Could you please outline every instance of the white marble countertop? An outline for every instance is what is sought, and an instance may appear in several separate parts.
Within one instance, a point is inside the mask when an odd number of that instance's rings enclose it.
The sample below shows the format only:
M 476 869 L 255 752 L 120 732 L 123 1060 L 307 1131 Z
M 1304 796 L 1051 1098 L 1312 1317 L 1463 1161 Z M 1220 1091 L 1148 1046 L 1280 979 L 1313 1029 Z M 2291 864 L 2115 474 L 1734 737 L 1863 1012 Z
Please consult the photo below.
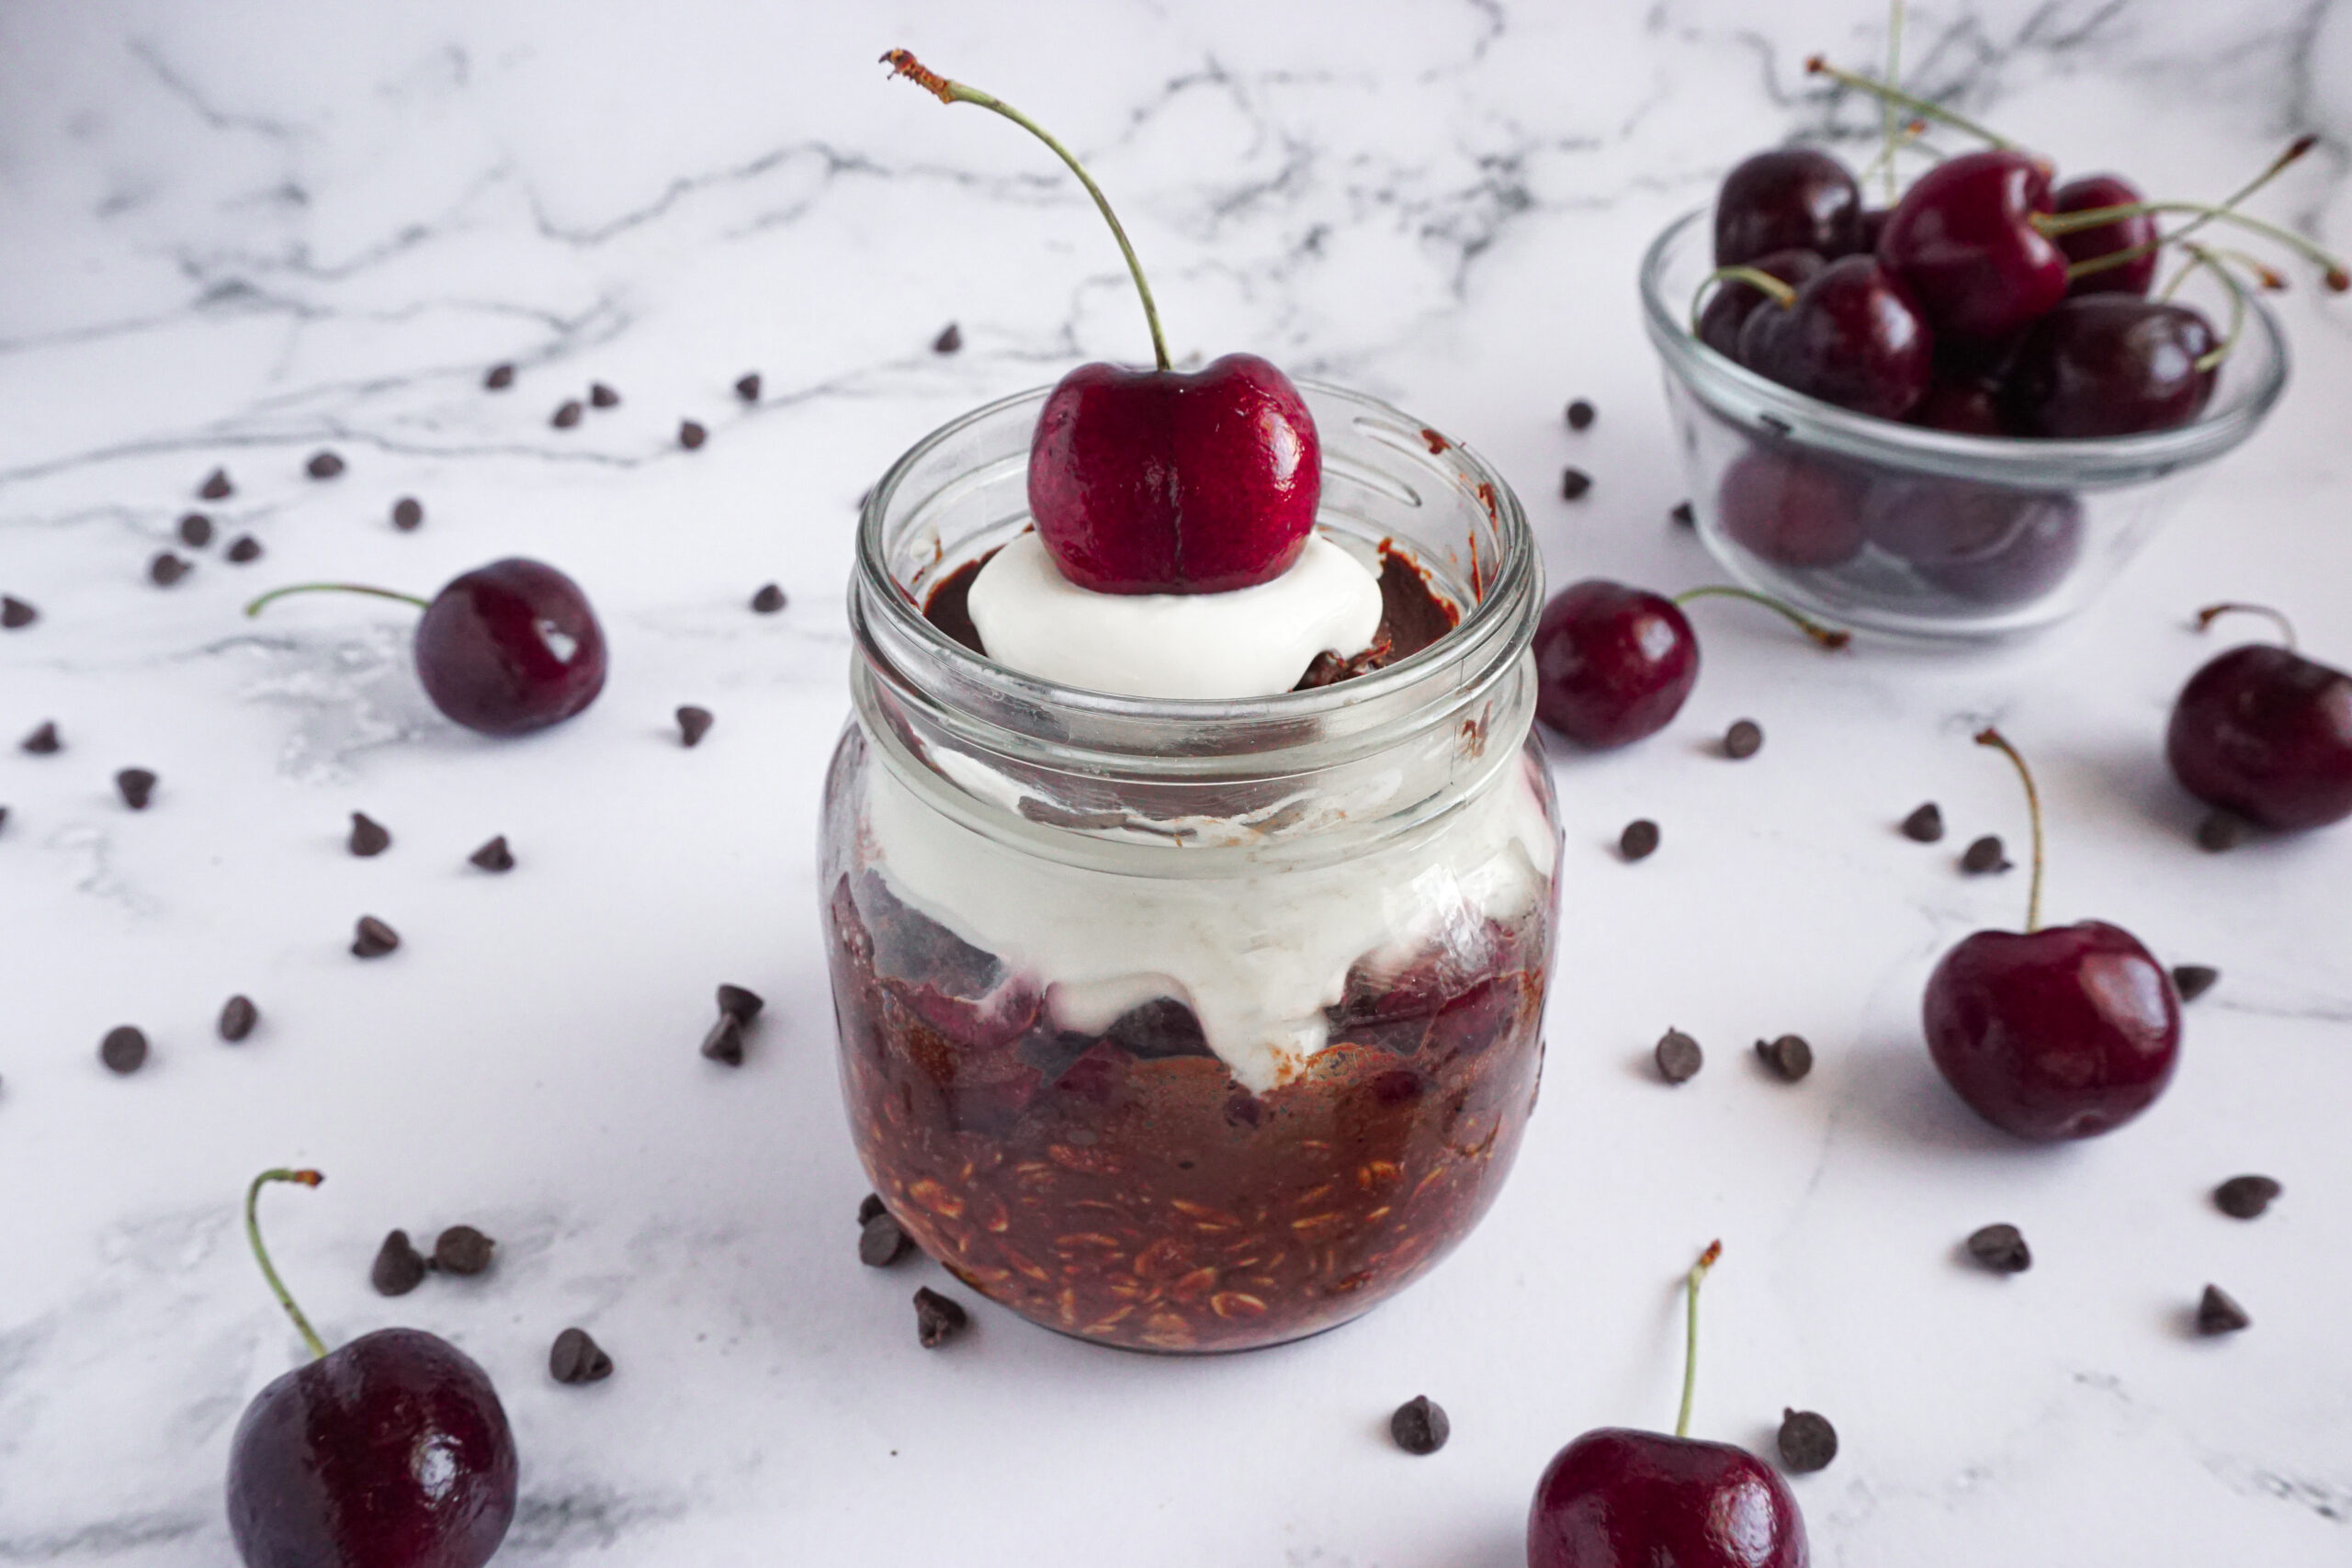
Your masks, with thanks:
M 1128 286 L 1080 193 L 1010 126 L 887 83 L 873 57 L 897 42 L 1054 125 L 1120 202 L 1182 355 L 1244 348 L 1395 400 L 1490 455 L 1527 499 L 1555 583 L 1595 572 L 1674 588 L 1719 575 L 1665 515 L 1681 491 L 1632 280 L 1641 245 L 1745 152 L 1834 121 L 1858 140 L 1873 114 L 1813 95 L 1804 56 L 1877 57 L 1877 2 L 1277 6 L 768 6 L 28 4 L 0 10 L 0 586 L 42 612 L 0 649 L 0 1564 L 230 1565 L 220 1479 L 238 1410 L 300 1353 L 243 1251 L 234 1204 L 254 1169 L 300 1160 L 331 1179 L 267 1205 L 279 1263 L 331 1338 L 404 1321 L 453 1337 L 497 1378 L 524 1451 L 524 1504 L 502 1562 L 571 1564 L 967 1563 L 1511 1568 L 1544 1460 L 1585 1427 L 1671 1419 L 1679 1271 L 1718 1235 L 1696 1430 L 1762 1448 L 1784 1404 L 1828 1413 L 1845 1442 L 1833 1468 L 1796 1482 L 1819 1564 L 2344 1562 L 2352 1553 L 2352 828 L 2209 857 L 2158 751 L 2171 694 L 2212 649 L 2185 619 L 2223 594 L 2287 606 L 2315 652 L 2352 660 L 2352 307 L 2302 286 L 2282 302 L 2298 363 L 2285 405 L 2076 627 L 1998 656 L 1819 655 L 1735 607 L 1701 610 L 1706 674 L 1670 731 L 1622 755 L 1556 758 L 1569 856 L 1544 1103 L 1493 1218 L 1431 1279 L 1353 1327 L 1294 1348 L 1196 1362 L 1104 1353 L 978 1307 L 976 1332 L 938 1354 L 916 1348 L 907 1295 L 936 1268 L 860 1269 L 811 869 L 820 772 L 846 711 L 843 598 L 855 499 L 899 449 L 967 406 L 1142 346 Z M 2301 128 L 2329 139 L 2264 209 L 2352 243 L 2352 6 L 1966 0 L 1914 7 L 1914 77 L 2078 168 L 2117 166 L 2177 195 L 2225 190 Z M 2022 881 L 1962 879 L 1953 855 L 1974 831 L 2024 834 L 2013 778 L 1965 735 L 1991 715 L 2038 761 L 2053 818 L 2052 914 L 2128 923 L 2166 961 L 2217 964 L 2168 1098 L 2122 1134 L 2064 1150 L 2017 1147 L 1975 1122 L 1931 1075 L 1917 1007 L 1933 957 L 1971 927 L 2018 920 Z M 508 553 L 551 559 L 587 587 L 614 645 L 610 686 L 582 718 L 524 743 L 488 742 L 438 720 L 413 683 L 396 606 L 313 598 L 248 624 L 235 611 L 259 587 L 325 575 L 422 590 Z M 378 1238 L 465 1220 L 499 1238 L 494 1272 L 385 1302 L 366 1282 Z M 268 553 L 155 589 L 143 569 L 215 464 L 239 486 L 214 516 Z M 770 998 L 740 1072 L 696 1056 L 718 980 Z M 1954 1260 L 1961 1237 L 1992 1219 L 2025 1227 L 2037 1266 L 1999 1280 Z M 620 1370 L 587 1390 L 552 1384 L 545 1349 L 567 1323 L 592 1328 Z M 1421 1392 L 1451 1410 L 1452 1446 L 1422 1461 L 1387 1444 L 1387 1411 Z M 2242 1169 L 2277 1175 L 2288 1195 L 2255 1224 L 2220 1218 L 2205 1193 Z M 2248 1305 L 2250 1332 L 2199 1343 L 2181 1321 L 2209 1279 Z M 1756 1071 L 1749 1039 L 1804 1032 L 1821 1065 L 1794 1089 Z M 1644 1065 L 1668 1023 L 1709 1046 L 1709 1069 L 1670 1091 Z M 154 1042 L 145 1071 L 115 1078 L 95 1046 L 125 1021 Z M 1735 768 L 1705 747 L 1734 716 L 1763 722 L 1765 751 Z M 406 943 L 374 964 L 345 952 L 356 915 L 390 919 Z M 1608 848 L 1632 816 L 1661 821 L 1667 847 L 1636 868 Z M 211 1022 L 232 991 L 259 1001 L 262 1029 L 230 1048 Z M 594 378 L 625 399 L 564 432 L 548 415 Z M 1955 837 L 1923 849 L 1893 824 L 1933 796 Z M 131 764 L 162 775 L 152 809 L 128 813 L 108 781 Z M 391 828 L 389 854 L 343 852 L 353 809 Z M 689 701 L 718 716 L 699 749 L 677 746 L 669 714 Z M 520 864 L 493 879 L 464 857 L 503 831 Z M 44 759 L 13 742 L 49 718 L 66 745 Z M 1597 478 L 1581 502 L 1556 500 L 1565 462 Z M 350 465 L 331 483 L 301 473 L 322 445 Z M 792 595 L 779 616 L 744 607 L 769 579 Z M 425 503 L 414 534 L 386 521 L 401 494 Z

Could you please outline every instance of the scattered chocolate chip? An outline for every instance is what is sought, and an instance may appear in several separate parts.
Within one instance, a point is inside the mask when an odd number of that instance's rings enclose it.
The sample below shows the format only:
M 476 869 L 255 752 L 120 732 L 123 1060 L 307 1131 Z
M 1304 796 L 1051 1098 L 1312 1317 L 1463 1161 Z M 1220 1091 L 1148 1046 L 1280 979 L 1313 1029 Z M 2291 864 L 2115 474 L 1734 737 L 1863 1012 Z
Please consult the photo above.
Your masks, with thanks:
M 567 429 L 577 425 L 582 415 L 582 405 L 578 400 L 568 400 L 559 405 L 551 417 L 550 423 L 554 428 Z
M 2206 816 L 2197 827 L 2196 839 L 2200 847 L 2211 852 L 2222 852 L 2239 846 L 2252 835 L 2252 824 L 2235 813 L 2217 808 Z
M 362 916 L 356 924 L 356 938 L 350 952 L 360 958 L 374 958 L 392 953 L 400 944 L 399 935 L 386 923 L 374 916 Z
M 2008 1274 L 2023 1272 L 2031 1267 L 2030 1250 L 2018 1227 L 2008 1224 L 1995 1224 L 1984 1226 L 1971 1234 L 1966 1242 L 1967 1250 L 1977 1261 L 1996 1272 Z
M 1836 1431 L 1828 1420 L 1817 1413 L 1784 1408 L 1784 1417 L 1777 1435 L 1777 1446 L 1784 1467 L 1793 1473 L 1811 1473 L 1826 1468 L 1835 1458 L 1838 1446 Z
M 1655 1049 L 1655 1057 L 1659 1073 L 1668 1084 L 1680 1085 L 1697 1075 L 1703 1064 L 1703 1053 L 1694 1038 L 1678 1030 L 1669 1029 L 1658 1041 Z
M 128 1075 L 138 1071 L 146 1062 L 149 1053 L 149 1043 L 143 1032 L 136 1027 L 125 1025 L 112 1029 L 102 1039 L 98 1055 L 107 1068 L 119 1075 Z
M 2005 872 L 2012 867 L 2006 855 L 2002 841 L 1996 835 L 1985 835 L 1972 841 L 1963 853 L 1961 862 L 1962 870 L 1968 874 L 1983 874 Z
M 424 510 L 420 502 L 413 497 L 401 497 L 396 501 L 391 510 L 390 520 L 395 527 L 401 531 L 415 531 L 424 522 Z
M 1759 726 L 1748 718 L 1733 722 L 1725 733 L 1722 743 L 1724 755 L 1732 760 L 1744 760 L 1757 754 L 1763 743 L 1763 733 Z
M 2281 1184 L 2273 1179 L 2258 1175 L 2242 1175 L 2225 1180 L 2213 1192 L 2213 1201 L 2222 1213 L 2233 1218 L 2246 1221 L 2258 1216 L 2284 1191 Z
M 964 1308 L 953 1300 L 925 1287 L 918 1290 L 913 1298 L 916 1312 L 919 1341 L 924 1348 L 933 1348 L 958 1335 L 967 1326 L 968 1317 Z
M 887 1213 L 887 1205 L 877 1193 L 870 1192 L 860 1202 L 858 1213 L 858 1224 L 862 1227 L 878 1214 Z
M 486 390 L 503 390 L 512 387 L 515 378 L 515 367 L 510 363 L 501 363 L 492 367 L 487 371 L 482 383 Z
M 246 995 L 232 995 L 223 1006 L 218 1021 L 218 1032 L 224 1041 L 234 1043 L 244 1041 L 257 1025 L 259 1015 L 255 1005 Z
M 963 339 L 958 323 L 951 322 L 937 335 L 932 345 L 933 352 L 943 355 L 951 355 L 959 351 L 963 345 Z
M 1445 1445 L 1450 1436 L 1450 1420 L 1442 1408 L 1424 1395 L 1419 1395 L 1399 1406 L 1392 1415 L 1389 1425 L 1392 1438 L 1402 1450 L 1413 1455 L 1425 1456 L 1435 1452 Z
M 371 1266 L 369 1281 L 379 1294 L 389 1297 L 401 1296 L 414 1290 L 424 1280 L 427 1271 L 426 1259 L 416 1250 L 405 1230 L 393 1229 L 385 1237 Z
M 2200 1335 L 2211 1337 L 2234 1333 L 2250 1326 L 2251 1317 L 2235 1300 L 2216 1285 L 2209 1283 L 2205 1288 L 2195 1314 L 2196 1328 Z
M 38 611 L 32 604 L 11 596 L 0 596 L 0 627 L 12 630 L 21 628 L 31 624 L 38 619 Z
M 589 401 L 594 408 L 607 409 L 619 405 L 621 399 L 617 391 L 605 383 L 594 382 L 590 388 Z
M 697 449 L 703 446 L 707 436 L 705 427 L 694 421 L 688 420 L 681 422 L 678 438 L 681 446 L 689 450 Z
M 1572 501 L 1580 499 L 1591 489 L 1593 481 L 1589 474 L 1577 467 L 1569 466 L 1564 469 L 1561 489 L 1562 499 Z
M 722 982 L 717 988 L 717 1002 L 719 1012 L 747 1024 L 753 1021 L 764 1008 L 763 997 L 748 988 Z
M 867 1267 L 881 1268 L 891 1266 L 906 1254 L 911 1244 L 899 1222 L 886 1211 L 862 1222 L 858 1247 L 860 1261 Z
M 1796 1034 L 1785 1034 L 1769 1042 L 1758 1040 L 1755 1044 L 1756 1052 L 1760 1060 L 1782 1080 L 1794 1083 L 1808 1076 L 1813 1066 L 1813 1054 L 1808 1042 Z
M 1595 420 L 1597 412 L 1593 404 L 1588 400 L 1579 398 L 1568 402 L 1566 411 L 1566 421 L 1571 430 L 1581 431 L 1589 428 Z
M 689 749 L 697 745 L 714 723 L 714 716 L 708 710 L 694 705 L 683 705 L 676 710 L 675 716 L 681 734 L 682 743 Z
M 202 483 L 198 492 L 200 499 L 216 502 L 229 498 L 234 493 L 234 486 L 223 468 L 216 468 Z
M 379 854 L 391 844 L 391 836 L 387 829 L 363 813 L 354 812 L 351 816 L 351 826 L 347 845 L 350 854 L 364 858 Z
M 444 1230 L 435 1240 L 432 1256 L 433 1266 L 439 1271 L 463 1277 L 481 1275 L 489 1269 L 495 1242 L 472 1225 L 461 1224 Z
M 19 744 L 24 752 L 40 755 L 53 754 L 62 749 L 62 742 L 54 721 L 44 721 Z
M 1945 835 L 1945 826 L 1939 808 L 1935 802 L 1927 802 L 1918 807 L 1903 820 L 1901 830 L 1908 838 L 1919 843 L 1938 843 Z
M 141 768 L 130 768 L 119 772 L 115 776 L 115 784 L 123 801 L 131 810 L 143 810 L 149 807 L 158 778 L 152 771 Z
M 181 541 L 191 548 L 201 548 L 207 547 L 213 537 L 214 528 L 209 517 L 199 512 L 189 512 L 179 517 L 176 525 L 176 533 Z
M 485 842 L 469 857 L 469 863 L 477 867 L 488 872 L 502 873 L 512 870 L 515 863 L 503 835 L 498 835 Z
M 306 472 L 312 479 L 326 479 L 335 478 L 344 472 L 345 466 L 344 459 L 332 450 L 322 449 L 311 457 L 306 465 Z
M 745 1057 L 741 1020 L 723 1013 L 707 1033 L 699 1048 L 703 1057 L 731 1066 L 741 1066 Z
M 761 397 L 763 382 L 759 372 L 750 372 L 740 378 L 734 384 L 734 389 L 739 399 L 747 403 L 756 403 Z
M 2193 1001 L 2211 988 L 2221 976 L 2218 969 L 2205 965 L 2189 964 L 2175 966 L 2170 973 L 2176 988 L 2183 1002 Z
M 561 1331 L 551 1344 L 548 1363 L 551 1377 L 560 1383 L 574 1386 L 601 1381 L 610 1376 L 615 1367 L 610 1356 L 582 1329 L 573 1325 Z
M 1692 503 L 1686 500 L 1676 504 L 1670 511 L 1670 516 L 1673 522 L 1683 526 L 1695 526 L 1695 513 Z
M 157 586 L 170 587 L 183 579 L 192 570 L 190 561 L 169 550 L 156 552 L 148 564 L 147 574 Z
M 263 547 L 251 535 L 242 536 L 229 546 L 225 553 L 228 560 L 236 564 L 247 564 L 263 555 Z
M 1660 844 L 1660 830 L 1657 822 L 1645 818 L 1630 822 L 1622 832 L 1619 843 L 1620 853 L 1627 862 L 1638 862 L 1654 853 Z
M 769 615 L 781 611 L 786 604 L 786 596 L 779 585 L 770 582 L 758 589 L 751 601 L 751 607 L 756 613 Z

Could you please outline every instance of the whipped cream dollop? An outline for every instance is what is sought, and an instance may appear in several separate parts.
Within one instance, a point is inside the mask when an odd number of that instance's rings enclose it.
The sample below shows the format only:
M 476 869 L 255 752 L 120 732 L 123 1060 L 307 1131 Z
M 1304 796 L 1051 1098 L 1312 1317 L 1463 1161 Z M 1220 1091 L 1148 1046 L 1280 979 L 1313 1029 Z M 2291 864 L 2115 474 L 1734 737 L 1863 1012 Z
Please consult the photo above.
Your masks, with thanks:
M 1351 656 L 1371 646 L 1384 607 L 1377 573 L 1341 546 L 1317 534 L 1309 536 L 1296 562 L 1278 578 L 1254 587 L 1202 594 L 1112 594 L 1082 589 L 1063 576 L 1035 532 L 1016 536 L 981 567 L 969 589 L 968 612 L 989 658 L 1012 670 L 1058 683 L 1116 695 L 1159 699 L 1246 699 L 1290 691 L 1322 651 Z

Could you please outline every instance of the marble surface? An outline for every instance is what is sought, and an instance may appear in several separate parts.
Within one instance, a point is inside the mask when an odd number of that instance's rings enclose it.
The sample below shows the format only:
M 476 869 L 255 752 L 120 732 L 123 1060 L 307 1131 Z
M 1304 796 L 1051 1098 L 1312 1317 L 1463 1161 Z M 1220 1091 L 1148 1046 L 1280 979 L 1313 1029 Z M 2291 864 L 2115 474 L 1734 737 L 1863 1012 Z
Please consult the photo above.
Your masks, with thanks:
M 2208 857 L 2157 750 L 2169 698 L 2210 648 L 2185 617 L 2222 594 L 2289 606 L 2313 650 L 2352 659 L 2352 307 L 2300 285 L 2283 302 L 2298 364 L 2288 400 L 2090 615 L 2056 637 L 1996 655 L 1817 654 L 1736 607 L 1701 610 L 1706 674 L 1670 731 L 1620 756 L 1556 758 L 1569 858 L 1547 1089 L 1514 1181 L 1487 1226 L 1429 1281 L 1351 1328 L 1290 1349 L 1196 1363 L 1103 1353 L 981 1308 L 967 1340 L 922 1352 L 906 1298 L 935 1268 L 860 1269 L 811 876 L 820 769 L 845 713 L 843 594 L 856 498 L 899 449 L 957 411 L 1144 344 L 1115 256 L 1073 185 L 1011 127 L 886 82 L 873 57 L 896 42 L 1043 117 L 1092 162 L 1151 268 L 1180 355 L 1243 347 L 1393 399 L 1487 452 L 1527 498 L 1555 581 L 1598 572 L 1677 588 L 1718 575 L 1665 515 L 1680 491 L 1632 279 L 1642 243 L 1751 147 L 1824 131 L 1861 153 L 1875 112 L 1807 85 L 1804 55 L 1881 56 L 1875 3 L 1427 4 L 952 6 L 16 4 L 0 10 L 0 586 L 42 612 L 0 646 L 0 1564 L 229 1565 L 220 1482 L 236 1413 L 300 1352 L 244 1256 L 234 1203 L 253 1170 L 301 1160 L 331 1179 L 267 1204 L 279 1262 L 331 1337 L 407 1321 L 458 1340 L 500 1382 L 524 1450 L 524 1505 L 501 1561 L 521 1564 L 1086 1563 L 1510 1568 L 1545 1458 L 1584 1427 L 1671 1418 L 1680 1270 L 1716 1235 L 1697 1431 L 1761 1447 L 1786 1404 L 1830 1414 L 1845 1450 L 1798 1489 L 1819 1563 L 1922 1567 L 2000 1562 L 2343 1563 L 2352 1553 L 2352 1259 L 2350 829 Z M 2180 194 L 2223 191 L 2301 128 L 2328 139 L 2264 209 L 2352 244 L 2352 5 L 1984 0 L 1914 7 L 1914 78 L 2062 157 Z M 2080 1148 L 2018 1148 L 1973 1122 L 1926 1065 L 1917 1000 L 1933 957 L 1971 927 L 2019 919 L 2022 881 L 1962 879 L 1953 856 L 1976 831 L 2024 832 L 2011 776 L 1965 736 L 1992 716 L 2038 760 L 2053 818 L 2052 913 L 2127 922 L 2168 961 L 2218 964 L 2171 1094 L 2137 1125 Z M 611 684 L 585 716 L 534 740 L 494 744 L 440 722 L 413 684 L 397 606 L 312 598 L 249 624 L 236 610 L 259 587 L 327 575 L 419 590 L 507 553 L 557 561 L 594 596 L 615 648 Z M 386 1303 L 366 1282 L 377 1239 L 465 1220 L 499 1238 L 495 1271 Z M 268 553 L 155 589 L 143 568 L 216 463 L 239 485 L 213 515 Z M 720 979 L 771 999 L 740 1072 L 695 1054 Z M 2037 1267 L 2004 1281 L 1955 1259 L 1960 1238 L 1992 1219 L 2025 1226 Z M 594 1389 L 554 1386 L 545 1348 L 568 1323 L 592 1328 L 620 1370 Z M 1387 1445 L 1386 1412 L 1421 1392 L 1453 1412 L 1453 1445 L 1423 1461 Z M 2207 1190 L 2246 1168 L 2282 1179 L 2284 1201 L 2251 1225 L 2219 1217 Z M 1748 1040 L 1790 1029 L 1811 1037 L 1821 1066 L 1793 1089 L 1756 1071 Z M 2209 1279 L 2248 1305 L 2249 1333 L 2199 1343 L 2182 1320 Z M 1644 1065 L 1669 1023 L 1706 1043 L 1707 1071 L 1670 1091 Z M 123 1021 L 154 1041 L 145 1071 L 111 1077 L 95 1046 Z M 1629 868 L 1608 847 L 1634 815 L 1664 824 L 1662 852 Z M 210 1026 L 231 991 L 254 997 L 265 1022 L 233 1049 Z M 625 400 L 558 431 L 548 413 L 595 378 Z M 1893 825 L 1933 796 L 1956 837 L 1923 849 Z M 108 780 L 131 764 L 162 775 L 152 809 L 126 812 Z M 345 952 L 362 912 L 406 938 L 373 964 Z M 1736 767 L 1707 742 L 1745 714 L 1770 739 Z M 351 810 L 391 828 L 380 859 L 344 853 Z M 668 715 L 691 701 L 718 716 L 698 750 L 677 745 Z M 520 863 L 491 878 L 464 856 L 502 831 Z M 65 750 L 31 758 L 14 739 L 53 717 Z M 1597 477 L 1581 502 L 1556 500 L 1565 462 Z M 769 579 L 792 596 L 774 618 L 744 608 Z M 330 483 L 301 472 L 322 445 L 350 465 Z M 1580 436 L 1558 414 L 1577 394 L 1601 412 Z M 418 532 L 387 524 L 401 494 L 425 503 Z

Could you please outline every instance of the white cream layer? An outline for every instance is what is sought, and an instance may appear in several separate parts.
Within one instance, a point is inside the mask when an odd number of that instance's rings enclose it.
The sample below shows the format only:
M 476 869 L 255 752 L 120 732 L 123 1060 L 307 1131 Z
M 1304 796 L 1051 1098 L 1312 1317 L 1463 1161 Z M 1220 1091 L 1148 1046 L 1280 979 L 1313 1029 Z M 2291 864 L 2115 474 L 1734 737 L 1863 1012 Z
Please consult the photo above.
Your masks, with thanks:
M 1170 699 L 1241 699 L 1289 692 L 1321 651 L 1352 655 L 1369 647 L 1380 623 L 1382 601 L 1377 575 L 1340 546 L 1318 534 L 1310 536 L 1297 561 L 1278 579 L 1254 587 L 1208 594 L 1110 594 L 1080 588 L 1062 575 L 1035 531 L 1019 536 L 985 563 L 970 585 L 968 609 L 988 657 L 1011 669 L 1054 682 L 1116 695 Z

